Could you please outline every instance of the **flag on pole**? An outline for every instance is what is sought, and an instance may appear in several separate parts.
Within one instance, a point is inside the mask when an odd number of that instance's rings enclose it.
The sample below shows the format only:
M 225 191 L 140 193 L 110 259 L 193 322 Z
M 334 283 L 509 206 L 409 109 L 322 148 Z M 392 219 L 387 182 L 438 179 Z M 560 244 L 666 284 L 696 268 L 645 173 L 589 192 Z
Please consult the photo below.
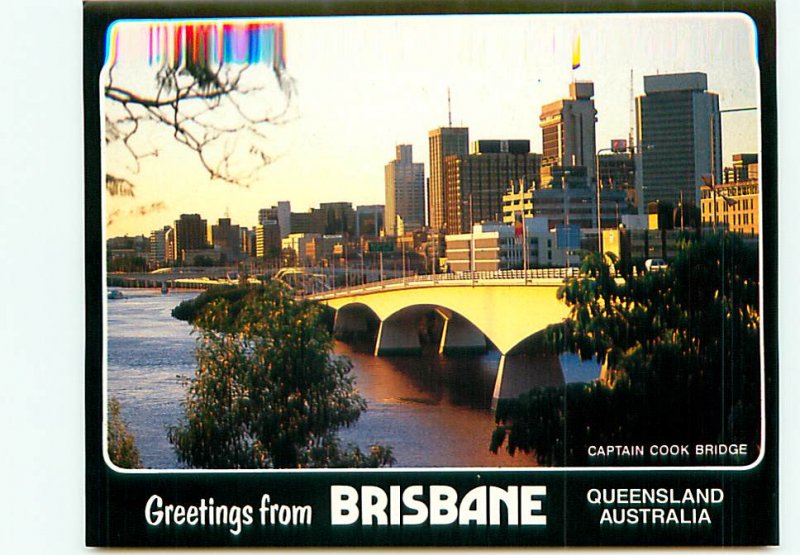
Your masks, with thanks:
M 580 36 L 579 34 L 574 37 L 573 41 L 572 64 L 572 69 L 574 70 L 580 67 Z

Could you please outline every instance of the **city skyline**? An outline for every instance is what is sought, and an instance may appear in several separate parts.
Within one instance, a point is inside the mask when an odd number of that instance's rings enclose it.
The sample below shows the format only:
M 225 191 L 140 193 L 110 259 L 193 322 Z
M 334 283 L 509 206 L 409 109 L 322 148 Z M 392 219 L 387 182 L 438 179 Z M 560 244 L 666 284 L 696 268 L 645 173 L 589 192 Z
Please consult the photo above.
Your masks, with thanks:
M 450 89 L 452 125 L 469 127 L 470 140 L 502 138 L 531 140 L 531 152 L 542 153 L 539 114 L 543 105 L 561 98 L 571 80 L 592 80 L 595 85 L 598 149 L 608 145 L 612 138 L 627 138 L 630 125 L 631 68 L 634 97 L 643 94 L 643 75 L 700 70 L 708 74 L 709 90 L 720 94 L 721 109 L 758 106 L 758 78 L 752 22 L 740 15 L 619 15 L 585 16 L 448 16 L 308 18 L 285 19 L 287 70 L 297 89 L 289 118 L 268 138 L 275 159 L 249 188 L 211 181 L 192 155 L 170 141 L 169 132 L 158 132 L 149 139 L 159 146 L 160 157 L 143 159 L 139 173 L 128 176 L 136 186 L 136 196 L 107 198 L 107 214 L 116 213 L 115 222 L 106 228 L 108 236 L 147 234 L 182 213 L 200 213 L 211 222 L 229 214 L 233 221 L 250 227 L 256 223 L 258 209 L 282 200 L 291 200 L 293 211 L 304 211 L 323 202 L 346 200 L 356 205 L 384 204 L 384 166 L 392 159 L 396 144 L 410 144 L 417 153 L 428 153 L 428 131 L 448 124 L 448 93 Z M 723 161 L 727 164 L 735 152 L 759 152 L 759 112 L 728 113 L 723 122 Z M 572 38 L 581 36 L 581 66 L 571 70 Z M 110 173 L 124 167 L 124 160 L 109 152 L 105 167 Z M 416 159 L 426 164 L 425 175 L 430 176 L 429 159 L 423 154 Z

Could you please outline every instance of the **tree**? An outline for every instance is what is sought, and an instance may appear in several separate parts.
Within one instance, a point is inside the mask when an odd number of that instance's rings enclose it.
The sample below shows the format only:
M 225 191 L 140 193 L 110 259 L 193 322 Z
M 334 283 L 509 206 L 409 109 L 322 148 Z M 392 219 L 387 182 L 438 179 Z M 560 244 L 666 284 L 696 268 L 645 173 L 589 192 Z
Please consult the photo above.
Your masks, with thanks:
M 140 456 L 133 437 L 121 415 L 121 406 L 119 402 L 116 398 L 112 397 L 108 403 L 108 428 L 107 449 L 110 460 L 118 467 L 130 469 L 141 468 Z
M 757 455 L 760 411 L 760 379 L 758 261 L 756 250 L 736 237 L 722 234 L 687 242 L 668 270 L 617 282 L 609 271 L 609 265 L 595 253 L 584 260 L 580 277 L 568 280 L 560 295 L 571 308 L 565 324 L 551 327 L 547 333 L 551 350 L 578 352 L 584 360 L 594 358 L 604 365 L 600 381 L 534 390 L 498 408 L 498 424 L 490 447 L 495 451 L 505 443 L 508 451 L 535 451 L 541 465 L 587 464 L 587 446 L 671 443 L 749 443 L 753 459 Z
M 264 146 L 271 126 L 286 120 L 294 85 L 286 71 L 283 56 L 283 30 L 281 24 L 261 23 L 174 23 L 148 24 L 129 22 L 115 30 L 119 37 L 116 46 L 110 45 L 111 55 L 102 87 L 105 98 L 105 138 L 107 145 L 119 145 L 132 163 L 126 170 L 130 173 L 137 173 L 142 159 L 160 154 L 149 140 L 147 131 L 157 128 L 168 130 L 173 139 L 194 153 L 210 178 L 247 186 L 272 159 Z M 107 191 L 112 195 L 135 196 L 132 180 L 118 173 L 123 168 L 115 168 L 106 178 Z M 137 49 L 136 37 L 147 36 L 150 49 Z
M 198 366 L 195 377 L 189 384 L 183 405 L 185 420 L 169 430 L 169 438 L 182 462 L 194 467 L 211 468 L 295 468 L 300 467 L 383 466 L 393 462 L 390 448 L 374 445 L 367 454 L 352 446 L 341 447 L 336 431 L 353 424 L 367 406 L 355 389 L 349 360 L 332 355 L 332 338 L 321 322 L 321 308 L 315 304 L 296 300 L 284 285 L 274 282 L 265 287 L 249 290 L 242 299 L 232 302 L 222 296 L 211 300 L 194 320 L 199 337 L 196 354 Z

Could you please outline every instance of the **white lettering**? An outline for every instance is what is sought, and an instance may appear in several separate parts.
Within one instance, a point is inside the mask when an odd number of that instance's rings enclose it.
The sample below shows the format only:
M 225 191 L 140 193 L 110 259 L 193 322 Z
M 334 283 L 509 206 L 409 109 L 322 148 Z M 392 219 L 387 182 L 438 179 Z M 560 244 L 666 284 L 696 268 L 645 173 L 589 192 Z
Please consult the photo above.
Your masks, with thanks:
M 358 493 L 356 489 L 349 486 L 331 485 L 331 525 L 349 525 L 354 523 L 359 519 L 358 498 Z

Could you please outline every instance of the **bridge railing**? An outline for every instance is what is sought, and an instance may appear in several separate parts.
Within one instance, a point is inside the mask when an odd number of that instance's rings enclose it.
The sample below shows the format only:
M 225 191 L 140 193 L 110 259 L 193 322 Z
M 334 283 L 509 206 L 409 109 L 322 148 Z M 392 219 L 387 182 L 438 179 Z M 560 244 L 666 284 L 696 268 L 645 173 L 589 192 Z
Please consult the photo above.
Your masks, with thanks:
M 521 282 L 525 284 L 534 284 L 535 280 L 550 279 L 562 279 L 579 276 L 579 268 L 569 267 L 567 268 L 541 268 L 524 270 L 470 271 L 455 272 L 438 274 L 418 275 L 372 282 L 333 289 L 320 293 L 305 294 L 305 297 L 329 298 L 344 294 L 352 294 L 390 289 L 402 288 L 411 285 L 436 286 L 437 284 L 448 285 L 454 282 L 469 283 L 483 283 L 507 280 Z

